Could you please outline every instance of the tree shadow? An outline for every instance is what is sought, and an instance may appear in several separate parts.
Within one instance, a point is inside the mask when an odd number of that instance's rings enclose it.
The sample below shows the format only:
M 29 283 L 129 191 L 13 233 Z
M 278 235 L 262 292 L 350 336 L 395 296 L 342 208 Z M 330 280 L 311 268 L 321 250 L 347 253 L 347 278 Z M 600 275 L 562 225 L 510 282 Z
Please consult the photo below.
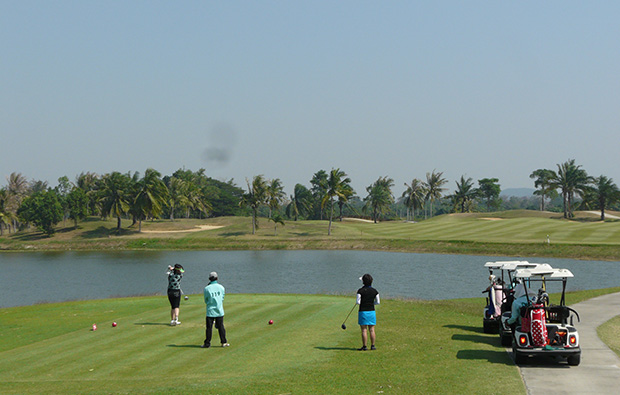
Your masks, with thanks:
M 224 232 L 220 233 L 221 236 L 228 237 L 242 236 L 247 234 L 247 232 L 238 231 L 236 232 Z
M 353 347 L 324 347 L 318 346 L 313 348 L 324 351 L 357 351 L 357 348 Z

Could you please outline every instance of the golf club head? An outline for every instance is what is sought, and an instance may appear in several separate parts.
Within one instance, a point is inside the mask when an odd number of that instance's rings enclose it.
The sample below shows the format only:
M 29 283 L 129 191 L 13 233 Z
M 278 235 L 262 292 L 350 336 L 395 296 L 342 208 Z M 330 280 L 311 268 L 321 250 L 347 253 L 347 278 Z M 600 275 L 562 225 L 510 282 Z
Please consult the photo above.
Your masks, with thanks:
M 346 325 L 343 323 L 341 326 L 342 329 L 345 330 L 346 330 Z

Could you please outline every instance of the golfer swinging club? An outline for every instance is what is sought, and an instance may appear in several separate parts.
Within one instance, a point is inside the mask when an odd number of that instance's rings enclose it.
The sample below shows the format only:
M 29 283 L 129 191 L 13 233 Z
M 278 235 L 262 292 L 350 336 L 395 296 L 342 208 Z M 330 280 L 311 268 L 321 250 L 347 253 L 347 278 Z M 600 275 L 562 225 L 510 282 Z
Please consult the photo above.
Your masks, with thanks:
M 376 315 L 374 306 L 380 304 L 380 299 L 378 291 L 372 287 L 373 277 L 369 274 L 365 274 L 360 278 L 365 286 L 357 290 L 357 304 L 359 305 L 358 320 L 361 329 L 362 343 L 362 347 L 357 350 L 362 351 L 367 351 L 367 345 L 368 331 L 370 334 L 371 350 L 376 350 L 375 343 L 376 336 L 375 335 Z
M 181 297 L 181 293 L 180 282 L 183 276 L 184 271 L 183 266 L 179 264 L 175 264 L 174 267 L 169 265 L 167 274 L 168 276 L 168 288 L 167 292 L 169 301 L 171 306 L 171 320 L 170 325 L 173 326 L 179 325 L 182 323 L 178 320 L 179 316 L 179 310 Z
M 206 337 L 202 348 L 209 348 L 211 343 L 212 335 L 212 329 L 214 322 L 219 334 L 222 347 L 226 347 L 230 346 L 226 338 L 226 333 L 223 321 L 224 319 L 224 313 L 223 302 L 225 295 L 225 288 L 217 282 L 218 276 L 216 272 L 211 272 L 209 276 L 210 283 L 204 288 L 204 299 L 206 306 Z

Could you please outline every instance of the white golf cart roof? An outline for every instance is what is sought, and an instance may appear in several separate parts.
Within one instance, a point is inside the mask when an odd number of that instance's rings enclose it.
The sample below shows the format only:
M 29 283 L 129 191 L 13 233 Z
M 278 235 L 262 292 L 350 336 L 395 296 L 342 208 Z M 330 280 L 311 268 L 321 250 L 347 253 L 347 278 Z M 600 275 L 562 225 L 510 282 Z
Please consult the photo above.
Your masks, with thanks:
M 563 279 L 575 277 L 569 269 L 561 269 L 553 268 L 547 264 L 542 264 L 537 267 L 533 268 L 520 269 L 516 270 L 514 277 L 517 278 L 531 278 L 535 277 L 549 279 Z
M 535 268 L 541 264 L 535 263 L 531 263 L 527 261 L 505 261 L 500 267 L 501 270 L 516 271 L 514 270 L 520 269 L 531 268 Z

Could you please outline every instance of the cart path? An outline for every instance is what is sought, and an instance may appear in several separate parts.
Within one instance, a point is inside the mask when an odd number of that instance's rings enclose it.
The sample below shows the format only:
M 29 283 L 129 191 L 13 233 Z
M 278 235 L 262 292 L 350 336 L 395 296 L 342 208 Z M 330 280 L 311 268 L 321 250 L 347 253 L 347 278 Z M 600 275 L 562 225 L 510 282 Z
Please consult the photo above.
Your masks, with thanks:
M 620 392 L 620 358 L 603 343 L 597 335 L 596 328 L 612 318 L 620 314 L 620 293 L 615 293 L 594 298 L 571 306 L 580 314 L 581 322 L 574 322 L 579 332 L 582 353 L 580 366 L 569 366 L 564 363 L 559 365 L 552 361 L 539 360 L 534 364 L 520 366 L 520 371 L 525 383 L 527 393 L 531 395 L 546 394 L 616 394 Z

